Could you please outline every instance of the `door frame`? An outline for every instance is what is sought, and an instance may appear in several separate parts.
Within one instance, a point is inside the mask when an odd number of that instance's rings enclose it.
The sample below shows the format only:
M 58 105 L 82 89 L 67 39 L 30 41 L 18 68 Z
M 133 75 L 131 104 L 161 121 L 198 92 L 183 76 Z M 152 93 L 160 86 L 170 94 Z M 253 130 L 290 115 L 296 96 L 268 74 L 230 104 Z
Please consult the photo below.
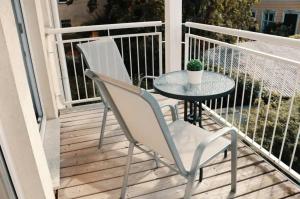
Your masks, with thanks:
M 298 32 L 300 17 L 300 11 L 287 9 L 283 11 L 282 22 L 283 24 L 284 22 L 286 13 L 287 14 L 297 14 L 297 18 L 295 30 L 294 34 L 297 34 Z

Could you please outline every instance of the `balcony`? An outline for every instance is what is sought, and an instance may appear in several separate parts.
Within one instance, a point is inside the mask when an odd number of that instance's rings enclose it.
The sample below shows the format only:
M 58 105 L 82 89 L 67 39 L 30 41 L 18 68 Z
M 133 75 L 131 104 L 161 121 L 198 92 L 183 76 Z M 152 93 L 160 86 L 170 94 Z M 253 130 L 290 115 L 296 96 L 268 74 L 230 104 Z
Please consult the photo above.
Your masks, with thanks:
M 219 156 L 204 168 L 204 181 L 198 184 L 194 192 L 194 198 L 225 198 L 229 197 L 246 198 L 298 198 L 300 190 L 299 185 L 300 173 L 299 138 L 299 81 L 299 58 L 295 58 L 300 45 L 300 41 L 257 33 L 202 24 L 187 22 L 183 24 L 182 57 L 182 66 L 186 66 L 187 61 L 191 59 L 200 59 L 205 65 L 206 70 L 228 75 L 236 81 L 235 91 L 227 97 L 204 102 L 204 129 L 215 131 L 225 126 L 233 127 L 238 131 L 240 140 L 238 146 L 238 188 L 235 196 L 230 196 L 230 157 Z M 58 191 L 58 198 L 119 198 L 121 184 L 127 152 L 128 143 L 113 115 L 109 115 L 108 126 L 103 148 L 100 152 L 97 148 L 103 110 L 98 91 L 93 82 L 84 76 L 85 64 L 82 56 L 76 48 L 76 44 L 95 40 L 103 36 L 111 36 L 117 44 L 133 83 L 135 84 L 145 75 L 159 76 L 169 70 L 165 64 L 165 40 L 164 23 L 159 22 L 148 22 L 53 29 L 48 29 L 47 34 L 58 38 L 55 43 L 49 41 L 49 56 L 53 56 L 53 49 L 58 49 L 57 61 L 54 65 L 58 82 L 55 89 L 65 97 L 60 96 L 62 104 L 69 107 L 61 111 L 61 142 L 60 155 L 61 159 L 60 184 Z M 154 169 L 154 161 L 143 152 L 136 149 L 129 182 L 128 198 L 181 198 L 183 195 L 185 180 L 164 166 Z M 152 90 L 152 80 L 142 85 L 146 89 Z M 170 119 L 170 115 L 166 112 L 166 120 Z M 183 111 L 180 107 L 181 117 Z

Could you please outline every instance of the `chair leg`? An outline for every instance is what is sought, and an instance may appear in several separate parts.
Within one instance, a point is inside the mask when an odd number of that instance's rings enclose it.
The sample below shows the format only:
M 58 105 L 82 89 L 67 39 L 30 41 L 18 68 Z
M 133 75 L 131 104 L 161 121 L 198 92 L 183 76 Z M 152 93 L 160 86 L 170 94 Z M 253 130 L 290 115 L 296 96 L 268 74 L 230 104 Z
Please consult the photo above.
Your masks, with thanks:
M 227 158 L 228 153 L 228 149 L 227 148 L 224 152 L 224 159 Z
M 237 180 L 237 139 L 238 138 L 234 137 L 231 145 L 231 192 L 234 193 L 236 192 Z
M 195 178 L 196 172 L 191 172 L 188 177 L 188 181 L 185 189 L 184 199 L 190 199 L 192 195 L 192 191 Z
M 202 182 L 203 178 L 203 170 L 202 166 L 199 170 L 199 180 L 197 181 Z
M 131 161 L 132 161 L 132 157 L 134 146 L 134 144 L 132 143 L 130 143 L 128 151 L 127 163 L 126 165 L 125 174 L 123 179 L 123 183 L 121 193 L 121 197 L 119 198 L 124 199 L 125 199 L 127 187 L 129 173 Z
M 109 109 L 106 105 L 104 108 L 103 118 L 102 119 L 102 123 L 100 135 L 98 147 L 99 150 L 102 146 L 103 144 L 103 139 L 106 125 L 107 113 Z
M 159 166 L 159 158 L 157 153 L 155 152 L 154 151 L 154 157 L 156 166 L 156 170 Z
M 177 121 L 179 118 L 178 104 L 175 104 L 174 109 L 175 107 L 175 115 Z

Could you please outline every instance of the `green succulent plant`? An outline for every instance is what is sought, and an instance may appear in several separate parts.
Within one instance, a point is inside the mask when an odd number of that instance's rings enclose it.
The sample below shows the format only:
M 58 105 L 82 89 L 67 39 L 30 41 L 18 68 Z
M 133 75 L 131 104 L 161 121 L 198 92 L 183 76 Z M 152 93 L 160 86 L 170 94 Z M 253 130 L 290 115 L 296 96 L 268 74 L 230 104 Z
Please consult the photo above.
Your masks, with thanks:
M 199 71 L 204 69 L 203 63 L 201 62 L 197 59 L 193 59 L 189 61 L 187 65 L 187 70 L 192 71 Z

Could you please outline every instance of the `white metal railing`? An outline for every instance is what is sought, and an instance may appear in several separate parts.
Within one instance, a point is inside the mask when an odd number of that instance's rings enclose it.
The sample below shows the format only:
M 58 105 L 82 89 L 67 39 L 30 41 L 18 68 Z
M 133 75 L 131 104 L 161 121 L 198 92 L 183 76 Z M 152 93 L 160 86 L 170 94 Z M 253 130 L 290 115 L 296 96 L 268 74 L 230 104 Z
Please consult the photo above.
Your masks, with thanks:
M 130 23 L 86 26 L 84 26 L 65 28 L 50 28 L 46 30 L 46 34 L 53 35 L 69 34 L 76 33 L 102 31 L 101 33 L 114 39 L 117 44 L 129 74 L 132 80 L 135 85 L 144 75 L 157 76 L 161 74 L 163 70 L 162 57 L 162 32 L 158 31 L 158 27 L 162 26 L 162 22 L 158 21 L 146 22 Z M 102 38 L 98 36 L 75 39 L 56 40 L 56 44 L 58 49 L 59 49 L 58 54 L 60 62 L 62 80 L 65 99 L 65 104 L 75 104 L 95 101 L 100 99 L 94 84 L 91 80 L 86 78 L 84 74 L 84 71 L 87 67 L 82 56 L 75 46 L 79 43 L 88 42 Z M 151 82 L 145 81 L 144 87 L 147 89 L 151 87 L 152 79 Z M 113 31 L 119 31 L 124 30 L 119 34 L 114 34 Z
M 258 33 L 189 22 L 184 23 L 188 30 L 185 36 L 185 66 L 189 59 L 200 59 L 205 65 L 206 70 L 217 72 L 227 75 L 234 79 L 236 83 L 235 91 L 231 94 L 225 97 L 205 102 L 204 107 L 208 112 L 220 121 L 227 125 L 237 129 L 242 139 L 252 146 L 259 152 L 299 182 L 300 180 L 300 153 L 295 151 L 300 150 L 299 136 L 300 132 L 299 85 L 300 61 L 293 59 L 271 54 L 257 50 L 252 46 L 260 45 L 262 41 L 265 45 L 273 45 L 281 48 L 284 46 L 300 49 L 300 40 L 286 38 Z

